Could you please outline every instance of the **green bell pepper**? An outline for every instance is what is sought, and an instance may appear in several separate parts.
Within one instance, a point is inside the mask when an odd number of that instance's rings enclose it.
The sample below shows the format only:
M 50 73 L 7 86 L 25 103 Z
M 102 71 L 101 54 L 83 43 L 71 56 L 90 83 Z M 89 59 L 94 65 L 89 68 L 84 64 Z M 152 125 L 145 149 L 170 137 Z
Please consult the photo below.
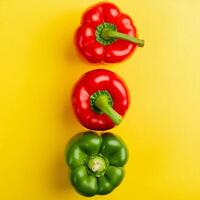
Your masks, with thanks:
M 111 133 L 106 133 L 99 135 L 94 132 L 84 132 L 72 138 L 67 146 L 66 155 L 66 161 L 71 169 L 71 183 L 79 193 L 85 196 L 92 196 L 97 194 L 102 195 L 109 193 L 120 184 L 124 176 L 124 172 L 123 167 L 127 160 L 128 156 L 127 149 L 124 143 L 116 136 Z

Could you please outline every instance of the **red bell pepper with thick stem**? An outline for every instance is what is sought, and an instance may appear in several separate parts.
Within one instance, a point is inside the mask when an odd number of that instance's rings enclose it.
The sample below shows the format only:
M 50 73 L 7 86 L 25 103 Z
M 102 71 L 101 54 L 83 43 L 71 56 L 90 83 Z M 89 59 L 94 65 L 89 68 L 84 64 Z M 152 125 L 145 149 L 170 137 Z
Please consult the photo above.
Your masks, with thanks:
M 128 90 L 125 84 L 121 78 L 113 72 L 103 69 L 98 69 L 96 70 L 90 71 L 84 74 L 76 84 L 73 91 L 72 98 L 72 103 L 74 111 L 77 117 L 82 125 L 89 129 L 96 130 L 105 130 L 110 129 L 117 125 L 122 121 L 122 117 L 124 116 L 129 106 L 129 97 Z
M 97 63 L 102 61 L 107 62 L 113 63 L 122 61 L 130 55 L 134 50 L 138 46 L 142 47 L 144 45 L 144 41 L 137 38 L 137 31 L 131 19 L 127 14 L 121 13 L 119 9 L 113 3 L 102 2 L 92 7 L 85 12 L 82 17 L 82 23 L 77 31 L 76 36 L 76 44 L 81 54 L 83 54 L 90 62 Z

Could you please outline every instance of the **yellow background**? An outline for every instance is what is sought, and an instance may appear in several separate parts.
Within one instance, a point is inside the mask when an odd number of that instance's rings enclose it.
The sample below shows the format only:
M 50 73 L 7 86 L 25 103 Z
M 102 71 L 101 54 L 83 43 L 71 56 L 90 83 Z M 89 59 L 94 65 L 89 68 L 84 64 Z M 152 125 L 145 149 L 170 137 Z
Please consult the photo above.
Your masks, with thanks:
M 194 0 L 125 0 L 118 0 L 114 1 L 122 10 L 130 15 L 137 26 L 140 37 L 145 39 L 146 43 L 144 48 L 138 49 L 132 57 L 126 61 L 115 65 L 105 65 L 95 66 L 82 61 L 77 54 L 73 41 L 74 32 L 79 24 L 82 12 L 89 6 L 99 1 L 90 0 L 0 0 L 0 7 L 0 147 L 0 199 L 5 200 L 17 199 L 42 200 L 77 200 L 86 199 L 75 192 L 69 182 L 68 170 L 64 162 L 63 151 L 68 140 L 78 132 L 86 130 L 78 122 L 73 114 L 70 102 L 71 89 L 80 75 L 89 70 L 102 67 L 115 71 L 125 79 L 130 89 L 132 104 L 122 124 L 113 130 L 125 140 L 129 148 L 130 158 L 126 166 L 126 176 L 122 184 L 112 194 L 105 196 L 96 196 L 90 199 L 120 200 L 124 199 L 147 200 L 200 200 L 200 54 L 200 0 Z

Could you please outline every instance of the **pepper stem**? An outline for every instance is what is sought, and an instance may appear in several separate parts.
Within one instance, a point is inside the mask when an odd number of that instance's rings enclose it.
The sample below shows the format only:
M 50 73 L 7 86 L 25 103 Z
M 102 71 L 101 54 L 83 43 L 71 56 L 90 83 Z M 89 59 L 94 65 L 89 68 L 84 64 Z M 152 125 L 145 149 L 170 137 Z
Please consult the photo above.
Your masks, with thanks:
M 101 37 L 103 37 L 105 39 L 113 38 L 126 40 L 138 45 L 139 47 L 143 47 L 144 45 L 144 40 L 141 40 L 135 37 L 122 33 L 118 32 L 114 30 L 112 30 L 108 28 L 104 28 L 101 33 Z
M 122 120 L 122 119 L 121 115 L 116 112 L 109 103 L 108 97 L 104 95 L 100 95 L 96 98 L 95 102 L 95 106 L 105 114 L 112 120 L 114 124 L 119 125 Z
M 107 169 L 108 165 L 109 164 L 107 159 L 101 155 L 93 155 L 89 157 L 87 164 L 87 166 L 89 170 L 89 172 L 97 177 L 100 177 L 104 175 Z

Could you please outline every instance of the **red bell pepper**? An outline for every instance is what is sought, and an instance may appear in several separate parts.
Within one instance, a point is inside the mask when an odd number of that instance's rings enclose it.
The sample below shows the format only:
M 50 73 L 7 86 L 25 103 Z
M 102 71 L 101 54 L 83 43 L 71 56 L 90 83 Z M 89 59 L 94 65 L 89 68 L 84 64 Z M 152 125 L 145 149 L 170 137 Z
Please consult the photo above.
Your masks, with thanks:
M 122 118 L 125 114 L 129 106 L 129 97 L 128 90 L 123 80 L 113 72 L 103 69 L 99 69 L 91 71 L 84 74 L 76 84 L 73 91 L 72 96 L 72 103 L 74 111 L 77 117 L 82 125 L 89 129 L 96 130 L 105 130 L 110 129 L 119 124 L 122 120 Z
M 102 2 L 90 8 L 83 14 L 81 26 L 79 28 L 76 33 L 76 44 L 81 54 L 82 54 L 91 62 L 96 63 L 104 61 L 111 63 L 119 62 L 123 60 L 129 56 L 134 50 L 137 46 L 141 47 L 144 45 L 144 41 L 137 38 L 137 31 L 131 19 L 127 14 L 121 13 L 118 7 L 111 3 Z

